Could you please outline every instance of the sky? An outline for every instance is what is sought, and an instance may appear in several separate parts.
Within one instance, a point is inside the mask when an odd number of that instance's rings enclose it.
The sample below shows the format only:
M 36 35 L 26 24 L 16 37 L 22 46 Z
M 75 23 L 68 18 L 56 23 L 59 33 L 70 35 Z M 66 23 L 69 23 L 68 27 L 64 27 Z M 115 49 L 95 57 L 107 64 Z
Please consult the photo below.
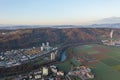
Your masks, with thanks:
M 120 17 L 120 0 L 0 0 L 0 24 L 25 24 L 42 25 L 54 25 L 59 24 L 57 25 L 66 24 L 70 25 L 73 24 L 87 24 L 103 18 L 116 17 Z

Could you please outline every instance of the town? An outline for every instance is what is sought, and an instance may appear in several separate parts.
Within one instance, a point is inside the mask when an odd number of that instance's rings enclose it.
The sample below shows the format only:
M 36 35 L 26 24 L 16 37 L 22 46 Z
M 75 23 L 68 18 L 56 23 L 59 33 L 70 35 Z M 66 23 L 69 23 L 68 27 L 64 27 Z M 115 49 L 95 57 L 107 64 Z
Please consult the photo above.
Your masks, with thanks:
M 41 66 L 38 68 L 34 70 L 31 70 L 30 72 L 19 74 L 12 76 L 8 76 L 7 79 L 14 80 L 71 80 L 72 76 L 77 77 L 83 80 L 92 79 L 94 78 L 94 74 L 93 74 L 91 69 L 88 67 L 81 64 L 81 65 L 75 67 L 71 67 L 71 68 L 67 73 L 57 67 L 56 63 L 52 63 L 54 64 L 49 64 Z M 49 45 L 49 42 L 46 42 L 46 44 L 44 43 L 39 47 L 35 47 L 24 49 L 13 50 L 9 51 L 3 52 L 0 53 L 0 68 L 12 68 L 12 67 L 21 65 L 25 63 L 27 63 L 31 61 L 35 61 L 33 60 L 37 58 L 43 58 L 41 57 L 45 58 L 40 61 L 37 61 L 40 63 L 38 64 L 42 64 L 40 62 L 41 62 L 45 63 L 51 61 L 49 62 L 56 61 L 56 56 L 60 55 L 58 53 L 58 48 L 60 47 L 56 46 L 58 47 L 53 47 Z M 61 62 L 64 62 L 66 59 L 65 55 L 64 57 L 63 55 L 63 59 L 61 58 L 60 62 L 57 62 L 59 64 Z M 89 58 L 88 56 L 85 58 L 83 59 L 90 59 L 89 61 L 91 60 L 92 62 L 92 58 Z M 80 61 L 78 58 L 78 62 Z M 49 56 L 47 55 L 48 53 L 49 55 Z M 45 57 L 42 56 L 46 55 L 45 56 Z
M 24 49 L 13 50 L 9 51 L 3 52 L 0 53 L 0 67 L 9 67 L 21 65 L 22 63 L 26 63 L 31 60 L 36 59 L 34 58 L 42 56 L 49 53 L 50 53 L 51 57 L 50 56 L 50 60 L 54 60 L 55 58 L 56 53 L 57 55 L 57 47 L 51 47 L 49 46 L 49 42 L 46 42 L 46 46 L 45 43 L 44 44 L 43 42 L 41 47 L 36 47 Z M 56 51 L 54 53 L 50 51 Z
M 94 78 L 94 75 L 92 73 L 90 68 L 84 66 L 80 66 L 72 68 L 66 75 L 63 71 L 62 71 L 58 69 L 58 67 L 54 65 L 52 65 L 48 66 L 40 67 L 39 69 L 32 71 L 27 74 L 16 75 L 16 76 L 11 79 L 14 80 L 71 80 L 71 77 L 74 77 L 72 76 L 80 78 L 83 80 L 92 79 Z

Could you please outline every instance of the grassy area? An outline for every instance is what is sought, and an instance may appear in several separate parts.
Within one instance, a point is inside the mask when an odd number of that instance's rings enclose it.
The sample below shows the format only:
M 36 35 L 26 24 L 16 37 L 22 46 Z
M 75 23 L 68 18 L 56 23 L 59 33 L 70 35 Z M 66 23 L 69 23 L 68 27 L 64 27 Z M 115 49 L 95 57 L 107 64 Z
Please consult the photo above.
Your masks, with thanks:
M 58 67 L 58 68 L 66 73 L 68 73 L 71 69 L 72 66 L 75 66 L 73 67 L 78 66 L 81 64 L 74 58 L 70 58 L 72 59 L 69 59 L 65 61 L 55 65 Z
M 77 53 L 82 53 L 95 54 L 100 52 L 98 51 L 93 49 L 94 46 L 98 46 L 95 44 L 91 45 L 87 45 L 79 46 L 75 48 L 74 47 L 74 52 Z
M 115 58 L 120 60 L 120 56 L 119 55 L 115 57 Z
M 75 67 L 80 65 L 82 63 L 80 63 L 76 60 L 77 59 L 73 57 L 73 53 L 71 48 L 66 51 L 67 53 L 67 60 L 58 64 L 55 65 L 61 70 L 67 73 L 70 71 L 72 66 L 74 66 Z M 68 58 L 68 56 L 69 56 L 69 57 Z
M 113 66 L 120 65 L 120 61 L 117 60 L 112 58 L 107 58 L 109 59 L 103 59 L 102 62 L 110 66 Z
M 82 45 L 84 46 L 79 46 L 74 48 L 74 53 L 77 54 L 85 53 L 90 54 L 92 55 L 97 53 L 98 54 L 103 53 L 101 54 L 105 54 L 109 56 L 111 57 L 109 57 L 104 58 L 100 61 L 98 62 L 100 63 L 92 64 L 93 68 L 93 71 L 95 75 L 95 79 L 92 80 L 120 80 L 120 47 L 115 47 L 100 45 Z M 96 47 L 100 48 L 99 47 L 104 50 L 107 50 L 105 51 L 99 50 L 99 51 L 96 49 L 94 48 Z
M 120 56 L 120 47 L 114 47 L 108 46 L 104 46 L 102 47 L 108 50 L 109 50 L 111 51 L 104 53 L 111 56 L 114 57 Z
M 83 80 L 79 78 L 78 78 L 75 80 Z
M 44 58 L 46 57 L 41 57 L 37 58 L 32 62 L 29 64 L 34 65 L 39 65 L 47 62 L 49 61 Z
M 118 66 L 113 66 L 112 68 L 120 72 L 120 65 L 116 65 Z
M 112 51 L 104 53 L 113 57 L 115 57 L 120 56 L 120 53 L 119 52 L 120 50 L 117 50 L 109 49 Z
M 74 58 L 73 58 L 71 59 L 70 60 L 70 61 L 74 67 L 80 66 L 82 64 L 79 62 Z
M 93 70 L 93 71 L 95 75 L 95 79 L 93 80 L 120 80 L 120 72 L 117 71 L 113 69 L 109 66 L 101 62 L 99 63 L 94 65 L 95 67 Z
M 71 65 L 70 61 L 67 61 L 63 62 L 59 64 L 56 65 L 58 68 L 66 73 L 70 71 L 72 64 Z

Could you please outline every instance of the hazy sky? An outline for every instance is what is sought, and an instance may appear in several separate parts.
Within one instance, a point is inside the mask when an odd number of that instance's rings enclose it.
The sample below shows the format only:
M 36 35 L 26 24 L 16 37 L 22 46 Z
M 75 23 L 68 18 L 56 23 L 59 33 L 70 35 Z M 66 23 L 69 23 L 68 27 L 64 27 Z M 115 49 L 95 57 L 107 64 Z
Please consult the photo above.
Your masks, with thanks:
M 0 24 L 48 24 L 79 24 L 88 23 L 92 21 L 97 20 L 104 18 L 113 17 L 120 17 L 120 0 L 0 0 Z

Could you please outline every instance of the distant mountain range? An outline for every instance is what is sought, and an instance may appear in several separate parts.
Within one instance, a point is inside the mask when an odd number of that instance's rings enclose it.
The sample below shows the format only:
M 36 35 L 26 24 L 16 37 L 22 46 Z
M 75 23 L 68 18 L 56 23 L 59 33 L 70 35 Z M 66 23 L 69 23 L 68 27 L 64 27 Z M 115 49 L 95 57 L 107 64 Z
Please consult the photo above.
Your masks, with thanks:
M 109 17 L 111 18 L 106 18 L 99 20 L 95 21 L 96 24 L 113 24 L 120 23 L 120 17 Z
M 36 28 L 120 28 L 120 17 L 113 17 L 109 18 L 105 18 L 100 20 L 94 21 L 95 22 L 90 25 L 10 25 L 12 24 L 6 25 L 0 24 L 0 29 L 5 29 L 12 30 L 17 29 L 21 29 Z
M 85 25 L 0 25 L 0 29 L 14 30 L 17 29 L 24 29 L 37 28 L 120 28 L 120 23 L 116 23 L 114 24 L 99 24 Z

